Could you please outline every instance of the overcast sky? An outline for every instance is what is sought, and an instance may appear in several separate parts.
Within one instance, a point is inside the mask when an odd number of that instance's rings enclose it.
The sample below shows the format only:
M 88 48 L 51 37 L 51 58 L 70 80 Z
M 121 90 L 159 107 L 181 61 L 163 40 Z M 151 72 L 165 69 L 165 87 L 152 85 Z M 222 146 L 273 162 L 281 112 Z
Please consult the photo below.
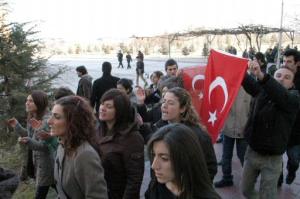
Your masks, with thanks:
M 42 37 L 57 37 L 69 40 L 91 40 L 102 37 L 122 38 L 134 35 L 141 36 L 157 35 L 167 32 L 183 31 L 190 28 L 203 27 L 217 28 L 232 27 L 236 27 L 240 24 L 247 24 L 251 23 L 267 25 L 275 27 L 280 27 L 281 0 L 9 0 L 11 9 L 10 20 L 18 22 L 32 21 L 38 25 L 37 29 L 41 31 Z M 284 25 L 296 15 L 300 16 L 300 0 L 284 0 Z

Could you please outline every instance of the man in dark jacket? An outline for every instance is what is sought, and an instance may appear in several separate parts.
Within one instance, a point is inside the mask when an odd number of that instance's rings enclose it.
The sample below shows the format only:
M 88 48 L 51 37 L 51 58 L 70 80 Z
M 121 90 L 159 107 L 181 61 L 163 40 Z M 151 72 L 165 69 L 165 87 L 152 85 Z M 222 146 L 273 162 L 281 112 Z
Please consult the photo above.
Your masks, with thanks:
M 282 155 L 285 151 L 287 147 L 289 137 L 299 109 L 299 95 L 297 91 L 293 89 L 294 85 L 293 81 L 294 77 L 294 73 L 288 68 L 281 68 L 276 71 L 273 78 L 268 74 L 262 72 L 258 63 L 255 61 L 249 63 L 249 70 L 257 79 L 257 81 L 248 74 L 244 77 L 243 86 L 246 91 L 255 98 L 245 129 L 245 134 L 249 145 L 246 152 L 242 180 L 242 189 L 243 195 L 247 198 L 258 198 L 258 193 L 256 193 L 254 188 L 258 175 L 261 174 L 260 190 L 259 195 L 260 198 L 277 198 L 277 181 L 281 173 L 282 161 Z
M 118 69 L 121 65 L 122 67 L 123 69 L 123 62 L 122 64 L 123 58 L 123 53 L 120 51 L 122 50 L 120 50 L 117 55 L 118 61 L 119 62 Z
M 127 69 L 130 69 L 131 67 L 130 63 L 132 60 L 132 58 L 129 52 L 128 51 L 126 56 L 127 64 Z
M 287 184 L 291 184 L 294 180 L 296 176 L 296 172 L 299 167 L 300 157 L 300 111 L 298 111 L 298 112 L 295 123 L 294 123 L 288 145 L 287 152 L 288 159 L 287 166 L 288 174 L 286 178 L 286 182 Z M 297 91 L 300 92 L 300 69 L 298 65 L 300 65 L 300 56 L 298 51 L 294 49 L 289 49 L 284 52 L 284 58 L 283 56 L 284 64 L 284 65 L 293 71 L 295 75 L 294 80 L 294 84 Z M 281 183 L 283 179 L 281 178 Z
M 94 106 L 97 114 L 98 115 L 100 103 L 100 100 L 103 94 L 108 90 L 112 88 L 116 88 L 117 86 L 117 82 L 118 82 L 120 78 L 116 77 L 111 75 L 112 66 L 110 62 L 104 62 L 102 65 L 102 70 L 103 74 L 101 78 L 99 78 L 94 81 L 92 89 L 91 104 L 94 109 Z
M 139 78 L 141 78 L 142 79 L 144 83 L 144 87 L 147 87 L 147 82 L 144 77 L 144 63 L 140 57 L 137 57 L 136 68 L 136 85 L 139 86 Z

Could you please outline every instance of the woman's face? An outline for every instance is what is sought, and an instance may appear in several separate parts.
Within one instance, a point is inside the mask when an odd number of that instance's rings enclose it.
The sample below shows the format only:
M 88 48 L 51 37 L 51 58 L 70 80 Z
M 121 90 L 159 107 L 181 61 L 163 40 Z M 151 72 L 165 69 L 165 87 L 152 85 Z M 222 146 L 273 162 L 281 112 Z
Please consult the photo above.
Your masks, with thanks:
M 25 106 L 26 108 L 26 112 L 31 113 L 37 112 L 37 108 L 35 104 L 31 95 L 29 95 L 26 100 Z
M 159 81 L 159 79 L 154 72 L 152 76 L 151 75 L 151 80 L 154 85 L 157 85 Z
M 178 99 L 174 94 L 170 92 L 166 92 L 166 94 L 164 95 L 161 107 L 162 116 L 162 120 L 168 121 L 173 123 L 174 122 L 180 122 L 180 114 L 184 112 L 184 108 L 180 108 L 180 104 Z
M 99 111 L 99 118 L 101 121 L 110 122 L 115 121 L 116 109 L 115 109 L 113 100 L 106 100 L 108 101 L 104 101 L 100 106 Z
M 48 123 L 50 127 L 51 128 L 50 133 L 52 136 L 64 137 L 66 134 L 66 128 L 67 124 L 66 123 L 66 119 L 63 111 L 63 107 L 61 105 L 55 104 L 52 110 L 52 114 L 49 120 L 48 119 Z
M 175 181 L 175 175 L 172 166 L 170 158 L 170 154 L 169 149 L 165 142 L 163 141 L 158 141 L 153 143 L 153 161 L 151 167 L 154 171 L 155 173 L 155 175 L 159 183 L 166 183 Z
M 128 94 L 128 90 L 126 89 L 125 88 L 122 84 L 117 84 L 117 89 L 118 89 L 125 92 L 127 94 Z

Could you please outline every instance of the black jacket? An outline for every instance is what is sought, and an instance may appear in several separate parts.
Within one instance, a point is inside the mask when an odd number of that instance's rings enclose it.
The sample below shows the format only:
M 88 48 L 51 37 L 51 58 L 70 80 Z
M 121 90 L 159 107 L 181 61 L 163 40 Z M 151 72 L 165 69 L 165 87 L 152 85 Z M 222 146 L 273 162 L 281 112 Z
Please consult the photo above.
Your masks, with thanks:
M 142 117 L 144 122 L 151 123 L 151 125 L 157 122 L 161 119 L 161 103 L 159 102 L 155 104 L 148 110 L 146 105 L 145 104 L 137 106 L 137 111 L 141 116 Z
M 262 155 L 280 155 L 285 152 L 292 127 L 295 121 L 296 115 L 299 109 L 299 95 L 297 91 L 293 90 L 287 90 L 268 74 L 267 73 L 262 81 L 256 81 L 249 75 L 247 73 L 243 81 L 243 86 L 246 91 L 255 98 L 253 107 L 250 111 L 250 115 L 245 128 L 245 133 L 248 143 L 253 150 Z
M 178 198 L 164 185 L 166 184 L 162 184 L 155 181 L 155 182 L 150 185 L 148 189 L 145 193 L 145 199 L 174 199 Z M 197 189 L 198 193 L 196 193 L 193 197 L 193 199 L 218 199 L 220 198 L 216 192 L 207 190 L 203 190 Z
M 290 147 L 297 145 L 300 145 L 300 109 L 297 114 L 295 122 L 293 127 L 292 130 L 288 145 Z M 300 68 L 298 68 L 298 70 L 296 74 L 295 73 L 294 82 L 296 90 L 300 93 Z
M 144 62 L 142 61 L 137 61 L 136 66 L 136 72 L 139 73 L 144 73 Z
M 140 190 L 143 178 L 144 170 L 144 144 L 143 139 L 138 130 L 138 126 L 137 122 L 134 122 L 125 127 L 121 130 L 113 130 L 112 136 L 105 136 L 105 132 L 107 132 L 102 124 L 99 129 L 99 149 L 102 163 L 104 170 L 105 175 L 105 179 L 107 183 L 108 193 L 109 199 L 139 199 Z
M 92 89 L 91 104 L 93 108 L 94 106 L 97 113 L 99 112 L 100 100 L 103 94 L 107 91 L 112 88 L 116 88 L 117 87 L 117 83 L 120 78 L 109 75 L 103 75 L 102 77 L 94 81 Z
M 207 165 L 208 170 L 210 179 L 213 181 L 214 178 L 217 173 L 217 161 L 215 153 L 211 139 L 209 135 L 203 131 L 202 131 L 200 127 L 196 126 L 189 126 L 192 130 L 192 131 L 196 133 L 196 134 L 199 139 L 200 144 L 203 150 L 205 156 L 205 160 Z M 157 129 L 162 127 L 168 124 L 168 122 L 167 121 L 159 120 L 158 122 L 154 124 L 154 128 L 155 126 Z

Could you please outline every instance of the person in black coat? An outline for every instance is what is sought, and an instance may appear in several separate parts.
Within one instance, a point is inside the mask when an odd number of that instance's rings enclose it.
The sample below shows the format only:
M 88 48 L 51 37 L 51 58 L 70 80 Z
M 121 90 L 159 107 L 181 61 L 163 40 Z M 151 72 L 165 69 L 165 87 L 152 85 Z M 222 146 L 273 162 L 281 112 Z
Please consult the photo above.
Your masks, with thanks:
M 123 54 L 121 50 L 120 50 L 117 55 L 118 61 L 119 62 L 118 69 L 121 65 L 122 67 L 123 69 L 123 62 L 122 64 L 123 58 Z
M 110 62 L 104 62 L 102 65 L 102 70 L 103 74 L 101 78 L 95 80 L 93 84 L 92 91 L 91 101 L 91 105 L 94 109 L 94 106 L 97 114 L 97 116 L 99 112 L 100 100 L 103 94 L 107 91 L 112 88 L 116 88 L 117 86 L 117 82 L 118 82 L 120 78 L 116 77 L 111 75 L 112 66 Z
M 145 71 L 144 67 L 144 63 L 140 57 L 137 57 L 136 68 L 136 84 L 138 87 L 139 83 L 139 78 L 141 78 L 142 79 L 144 83 L 144 87 L 146 87 L 148 85 L 147 82 L 144 77 L 144 71 Z
M 277 181 L 281 173 L 282 161 L 282 155 L 286 150 L 289 138 L 299 107 L 299 93 L 293 89 L 294 83 L 293 84 L 294 74 L 289 68 L 281 68 L 276 71 L 273 78 L 268 74 L 262 72 L 258 63 L 255 61 L 249 63 L 249 70 L 257 79 L 257 81 L 247 73 L 243 81 L 243 86 L 246 91 L 255 98 L 245 129 L 245 135 L 249 145 L 246 152 L 242 180 L 242 191 L 244 196 L 248 198 L 254 198 L 259 196 L 261 198 L 277 198 Z M 259 195 L 254 189 L 259 173 L 261 175 L 260 190 Z
M 130 63 L 132 60 L 132 58 L 129 52 L 128 51 L 126 56 L 127 64 L 127 69 L 130 69 L 131 67 Z
M 300 111 L 298 111 L 295 123 L 294 123 L 288 145 L 287 152 L 288 159 L 287 164 L 288 175 L 286 177 L 286 182 L 287 184 L 291 184 L 294 180 L 296 177 L 296 171 L 297 171 L 299 167 L 300 157 Z M 284 65 L 293 71 L 295 75 L 294 78 L 294 82 L 295 88 L 300 94 L 300 54 L 297 50 L 293 49 L 289 49 L 284 52 L 283 61 L 284 61 Z M 279 182 L 279 183 L 283 181 L 283 173 Z

